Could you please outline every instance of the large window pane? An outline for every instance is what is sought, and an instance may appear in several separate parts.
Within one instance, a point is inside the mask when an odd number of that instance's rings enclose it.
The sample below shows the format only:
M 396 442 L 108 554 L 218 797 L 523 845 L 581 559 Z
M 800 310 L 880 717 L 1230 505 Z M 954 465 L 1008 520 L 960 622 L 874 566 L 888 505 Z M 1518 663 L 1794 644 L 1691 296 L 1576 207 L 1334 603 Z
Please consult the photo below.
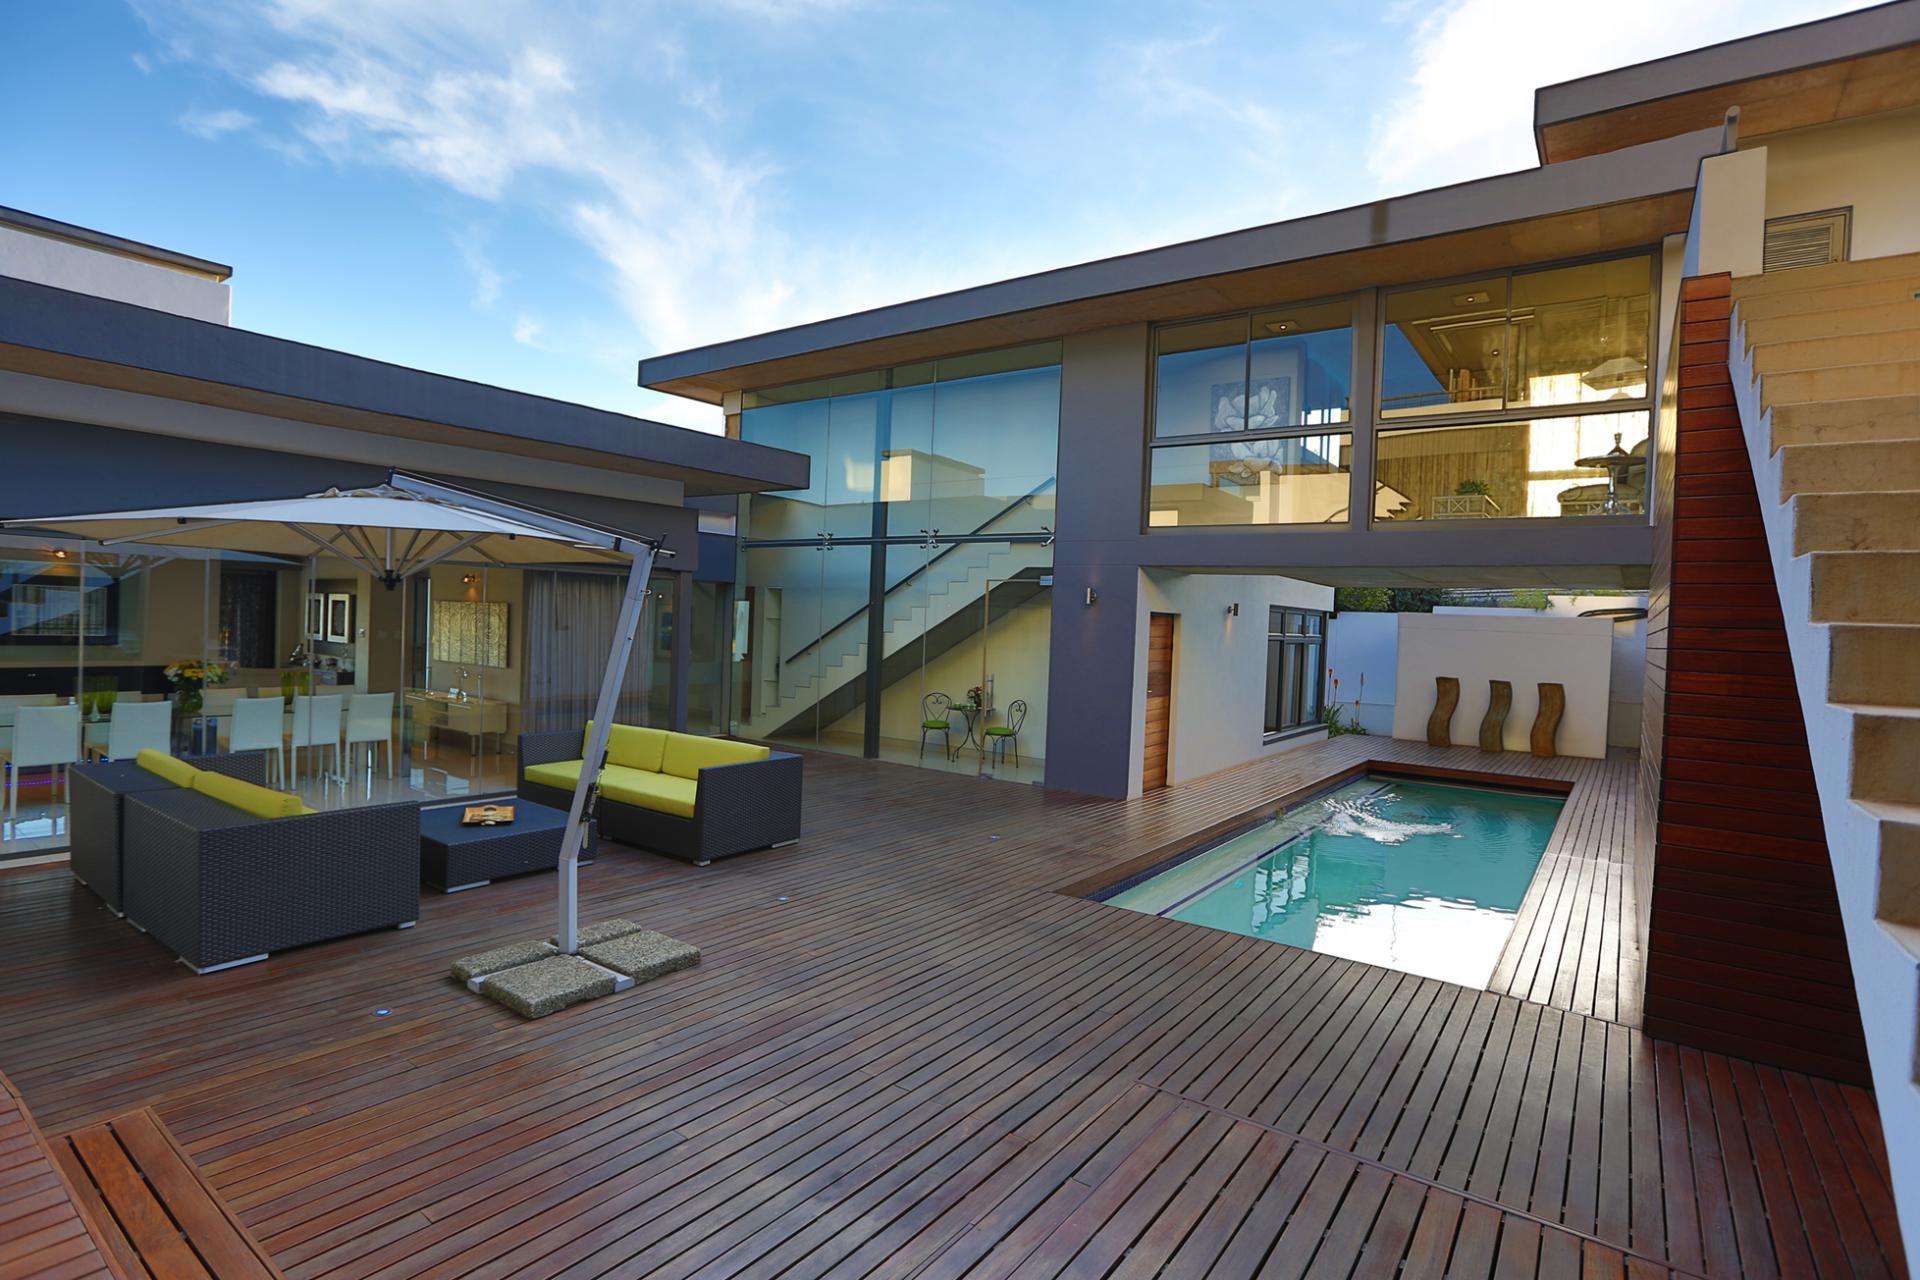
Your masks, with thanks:
M 1404 291 L 1388 295 L 1385 303 L 1380 414 L 1385 417 L 1502 410 L 1507 350 L 1507 282 L 1502 276 Z
M 1251 355 L 1246 428 L 1250 430 L 1341 423 L 1350 419 L 1352 359 L 1352 303 L 1341 302 L 1255 313 L 1251 322 Z
M 1511 343 L 1507 397 L 1509 406 L 1547 406 L 1647 397 L 1650 284 L 1650 258 L 1636 257 L 1516 275 L 1513 281 Z
M 1163 327 L 1157 333 L 1155 433 L 1161 437 L 1244 431 L 1247 425 L 1246 373 L 1248 317 L 1239 316 L 1229 319 Z
M 1643 411 L 1452 426 L 1382 430 L 1377 443 L 1376 481 L 1381 488 L 1376 510 L 1382 519 L 1407 520 L 1643 515 L 1649 414 Z
M 1054 526 L 1060 374 L 1057 362 L 1037 367 L 976 371 L 981 357 L 940 361 L 940 380 L 933 389 L 933 449 L 926 461 L 931 502 L 930 526 L 945 535 L 1035 533 Z
M 1155 527 L 1206 525 L 1264 525 L 1336 522 L 1348 520 L 1351 435 L 1341 434 L 1153 448 L 1148 523 Z

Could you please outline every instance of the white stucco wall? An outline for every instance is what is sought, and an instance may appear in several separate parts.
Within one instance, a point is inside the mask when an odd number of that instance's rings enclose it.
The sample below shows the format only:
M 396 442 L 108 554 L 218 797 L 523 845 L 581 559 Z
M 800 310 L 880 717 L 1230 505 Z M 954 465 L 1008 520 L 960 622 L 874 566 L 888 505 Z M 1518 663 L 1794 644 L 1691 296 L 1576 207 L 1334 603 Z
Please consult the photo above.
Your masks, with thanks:
M 0 225 L 0 274 L 62 289 L 113 299 L 213 323 L 228 324 L 230 319 L 230 287 L 223 281 Z
M 1765 140 L 1766 166 L 1765 217 L 1772 218 L 1850 206 L 1853 212 L 1850 255 L 1854 260 L 1920 251 L 1920 150 L 1920 109 L 1908 109 L 1771 136 Z
M 1608 715 L 1608 743 L 1615 747 L 1638 748 L 1640 741 L 1646 640 L 1645 619 L 1613 623 L 1610 654 L 1610 689 Z M 1527 616 L 1572 618 L 1589 609 L 1645 607 L 1646 599 L 1643 595 L 1631 597 L 1613 596 L 1552 596 L 1545 611 L 1522 611 Z M 1467 613 L 1495 616 L 1510 615 L 1516 611 L 1494 607 L 1465 606 L 1441 606 L 1433 612 L 1450 614 Z
M 1191 574 L 1143 569 L 1136 627 L 1134 694 L 1134 724 L 1144 721 L 1148 620 L 1152 612 L 1177 614 L 1167 784 L 1174 785 L 1316 740 L 1324 734 L 1311 733 L 1273 743 L 1263 741 L 1268 608 L 1278 606 L 1332 610 L 1333 589 L 1277 576 Z M 1138 795 L 1141 788 L 1139 751 L 1135 751 L 1129 792 Z M 1239 603 L 1239 616 L 1227 617 L 1228 605 Z
M 1394 737 L 1425 741 L 1427 720 L 1433 706 L 1436 676 L 1453 676 L 1460 680 L 1460 699 L 1451 723 L 1450 737 L 1455 744 L 1474 744 L 1489 701 L 1489 680 L 1502 679 L 1512 683 L 1513 704 L 1504 726 L 1503 743 L 1507 750 L 1528 750 L 1530 731 L 1538 709 L 1538 683 L 1555 681 L 1565 687 L 1566 709 L 1555 746 L 1560 755 L 1603 759 L 1607 749 L 1613 623 L 1605 619 L 1555 618 L 1508 609 L 1496 613 L 1400 614 Z

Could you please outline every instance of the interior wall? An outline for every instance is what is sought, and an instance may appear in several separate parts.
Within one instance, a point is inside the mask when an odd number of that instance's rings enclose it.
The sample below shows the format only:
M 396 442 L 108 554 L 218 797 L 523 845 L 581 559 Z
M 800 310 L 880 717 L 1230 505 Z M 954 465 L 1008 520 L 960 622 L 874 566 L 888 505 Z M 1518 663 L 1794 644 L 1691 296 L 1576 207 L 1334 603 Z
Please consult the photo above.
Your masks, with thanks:
M 1460 681 L 1460 698 L 1451 721 L 1450 738 L 1456 744 L 1474 744 L 1489 702 L 1491 679 L 1507 680 L 1512 686 L 1512 705 L 1503 727 L 1503 747 L 1515 751 L 1527 751 L 1539 703 L 1538 683 L 1555 681 L 1565 687 L 1566 705 L 1555 748 L 1563 756 L 1602 758 L 1606 755 L 1613 626 L 1607 619 L 1541 617 L 1511 609 L 1496 614 L 1400 614 L 1393 737 L 1424 742 L 1438 676 L 1452 676 Z
M 506 668 L 472 667 L 476 686 L 468 691 L 487 698 L 518 705 L 522 698 L 524 649 L 524 582 L 521 570 L 440 565 L 428 570 L 431 581 L 431 601 L 462 600 L 504 602 L 508 607 L 508 662 Z M 461 683 L 459 664 L 429 661 L 428 687 L 439 691 L 454 687 Z M 476 579 L 471 585 L 461 580 L 469 574 Z
M 1853 210 L 1850 257 L 1857 259 L 1920 252 L 1920 221 L 1913 213 L 1920 205 L 1920 107 L 1856 119 L 1767 137 L 1765 213 L 1770 218 L 1848 206 Z
M 1133 700 L 1143 716 L 1149 614 L 1177 614 L 1167 785 L 1176 785 L 1324 737 L 1324 729 L 1270 743 L 1264 740 L 1268 608 L 1278 606 L 1331 611 L 1334 589 L 1277 576 L 1189 574 L 1144 569 L 1138 596 Z M 1134 761 L 1133 791 L 1139 793 L 1139 762 Z M 1227 616 L 1228 606 L 1238 603 L 1238 617 Z

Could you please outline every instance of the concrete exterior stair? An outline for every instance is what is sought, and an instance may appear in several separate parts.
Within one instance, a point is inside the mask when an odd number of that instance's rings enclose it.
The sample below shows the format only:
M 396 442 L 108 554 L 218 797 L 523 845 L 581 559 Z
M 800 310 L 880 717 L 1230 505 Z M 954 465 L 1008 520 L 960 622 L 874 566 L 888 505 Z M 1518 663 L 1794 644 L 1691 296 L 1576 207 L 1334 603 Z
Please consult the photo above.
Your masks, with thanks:
M 1791 314 L 1764 320 L 1749 320 L 1744 331 L 1748 346 L 1806 342 L 1855 335 L 1870 335 L 1911 328 L 1915 323 L 1914 314 L 1920 311 L 1920 295 L 1903 301 L 1850 306 Z
M 1920 551 L 1920 488 L 1884 491 L 1799 493 L 1794 499 L 1794 551 L 1796 555 L 1822 551 Z
M 1729 365 L 1758 491 L 1821 804 L 1821 811 L 1882 1118 L 1889 1134 L 1920 1132 L 1920 254 L 1735 278 Z M 1894 1157 L 1895 1193 L 1906 1221 L 1920 1221 L 1920 1151 Z
M 1782 501 L 1804 494 L 1846 494 L 1920 488 L 1920 440 L 1902 440 L 1793 445 L 1778 450 L 1782 485 L 1778 496 Z
M 1906 439 L 1920 439 L 1920 395 L 1860 398 L 1837 402 L 1773 405 L 1771 415 L 1771 446 L 1776 449 L 1795 444 L 1844 443 Z
M 1908 360 L 1851 364 L 1789 371 L 1766 375 L 1766 401 L 1768 405 L 1912 395 L 1920 394 L 1920 357 Z M 1756 358 L 1764 356 L 1765 348 L 1758 348 Z

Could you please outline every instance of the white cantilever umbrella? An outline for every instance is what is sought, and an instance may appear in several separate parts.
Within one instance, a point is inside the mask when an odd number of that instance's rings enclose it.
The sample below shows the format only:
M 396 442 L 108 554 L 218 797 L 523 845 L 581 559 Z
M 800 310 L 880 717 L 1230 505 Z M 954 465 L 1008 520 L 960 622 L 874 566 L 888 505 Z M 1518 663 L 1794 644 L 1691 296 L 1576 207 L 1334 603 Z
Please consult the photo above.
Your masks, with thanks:
M 587 798 L 603 760 L 620 685 L 631 652 L 653 560 L 663 552 L 657 539 L 620 533 L 406 473 L 393 472 L 385 484 L 359 489 L 331 489 L 308 496 L 77 515 L 0 520 L 0 527 L 59 532 L 109 545 L 135 543 L 306 556 L 322 553 L 347 560 L 389 586 L 456 555 L 499 565 L 627 562 L 629 567 L 618 627 L 598 694 L 583 766 L 572 797 L 562 848 L 559 941 L 564 952 L 578 949 L 577 870 Z

